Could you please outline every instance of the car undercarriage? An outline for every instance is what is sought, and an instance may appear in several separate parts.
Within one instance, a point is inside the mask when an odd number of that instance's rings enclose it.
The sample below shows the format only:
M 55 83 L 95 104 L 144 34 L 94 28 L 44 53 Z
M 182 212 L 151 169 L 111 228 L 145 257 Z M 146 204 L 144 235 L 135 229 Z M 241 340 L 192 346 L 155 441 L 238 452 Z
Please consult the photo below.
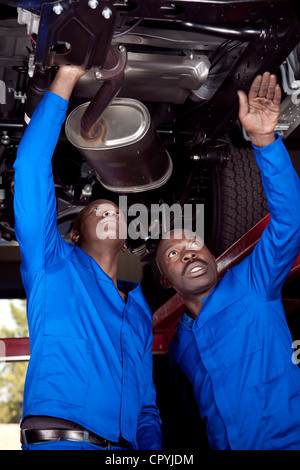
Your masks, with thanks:
M 285 140 L 294 140 L 300 120 L 298 93 L 300 87 L 299 45 L 300 33 L 296 2 L 276 0 L 264 1 L 192 1 L 122 0 L 118 1 L 86 0 L 44 3 L 39 0 L 1 1 L 0 33 L 1 37 L 0 113 L 0 230 L 2 238 L 8 242 L 15 240 L 13 211 L 14 163 L 18 144 L 36 106 L 62 64 L 75 64 L 87 68 L 87 73 L 78 83 L 70 100 L 69 117 L 60 137 L 53 159 L 53 169 L 57 200 L 58 226 L 62 235 L 68 239 L 74 218 L 88 202 L 101 198 L 117 201 L 119 195 L 126 195 L 128 206 L 141 202 L 149 211 L 152 204 L 205 205 L 204 241 L 215 255 L 220 255 L 268 212 L 258 170 L 254 161 L 248 137 L 239 124 L 237 89 L 248 90 L 253 78 L 267 70 L 276 74 L 283 91 L 282 109 L 277 130 Z M 143 237 L 128 240 L 129 249 L 143 261 L 153 260 L 158 238 L 153 236 L 153 226 L 142 227 Z M 112 114 L 113 104 L 117 104 L 111 127 L 106 131 L 111 147 L 101 148 L 101 138 L 92 135 L 103 116 Z M 86 134 L 84 144 L 76 139 L 76 128 L 71 115 Z M 150 127 L 146 140 L 135 138 L 140 127 Z M 159 218 L 153 222 L 160 228 L 163 221 Z M 192 213 L 193 224 L 197 216 L 196 208 Z
M 276 130 L 282 137 L 290 153 L 299 150 L 300 98 L 300 10 L 296 0 L 75 0 L 46 2 L 39 0 L 0 0 L 0 259 L 0 297 L 21 298 L 25 296 L 18 273 L 20 263 L 7 262 L 2 249 L 17 245 L 14 228 L 14 163 L 19 143 L 35 109 L 62 64 L 74 64 L 86 68 L 87 72 L 78 82 L 71 97 L 66 122 L 62 129 L 52 162 L 57 204 L 58 231 L 69 242 L 74 217 L 90 202 L 100 198 L 119 202 L 120 197 L 126 197 L 127 207 L 144 206 L 149 216 L 139 228 L 141 237 L 128 237 L 128 247 L 134 258 L 152 268 L 143 272 L 142 289 L 153 313 L 153 330 L 154 376 L 166 439 L 166 448 L 173 450 L 207 448 L 206 433 L 202 432 L 197 408 L 182 399 L 171 376 L 167 355 L 169 341 L 185 308 L 178 296 L 160 289 L 154 261 L 158 240 L 157 234 L 162 232 L 163 219 L 161 211 L 154 220 L 150 216 L 153 206 L 191 205 L 193 209 L 190 215 L 193 228 L 197 225 L 198 208 L 204 206 L 204 241 L 217 259 L 220 274 L 250 253 L 268 222 L 268 207 L 249 138 L 239 122 L 237 89 L 248 91 L 255 76 L 267 71 L 275 74 L 282 89 L 281 113 Z M 300 263 L 300 254 L 283 291 L 284 306 L 294 339 L 299 338 L 299 297 L 298 278 Z M 28 338 L 7 338 L 1 342 L 7 346 L 0 360 L 27 360 L 30 354 Z M 300 175 L 299 157 L 295 166 Z M 127 221 L 131 222 L 135 216 L 128 214 Z

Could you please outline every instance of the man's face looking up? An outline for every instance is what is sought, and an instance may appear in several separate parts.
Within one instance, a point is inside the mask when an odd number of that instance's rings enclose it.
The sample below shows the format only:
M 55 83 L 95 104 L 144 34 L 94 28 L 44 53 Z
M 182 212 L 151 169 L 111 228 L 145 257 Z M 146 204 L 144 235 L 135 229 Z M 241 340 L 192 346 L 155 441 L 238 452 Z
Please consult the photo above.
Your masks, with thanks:
M 203 240 L 196 233 L 185 230 L 177 229 L 167 234 L 160 242 L 157 252 L 156 260 L 159 268 L 162 274 L 161 281 L 162 285 L 166 288 L 174 288 L 181 298 L 185 299 L 189 295 L 202 295 L 209 292 L 218 282 L 217 269 L 215 259 L 206 246 Z

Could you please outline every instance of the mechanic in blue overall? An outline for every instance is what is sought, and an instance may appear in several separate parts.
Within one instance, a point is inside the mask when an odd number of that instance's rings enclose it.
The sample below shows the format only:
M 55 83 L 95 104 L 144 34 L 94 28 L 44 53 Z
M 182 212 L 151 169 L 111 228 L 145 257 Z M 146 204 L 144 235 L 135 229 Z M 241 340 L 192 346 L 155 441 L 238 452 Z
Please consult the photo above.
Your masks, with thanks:
M 280 112 L 281 91 L 275 76 L 267 72 L 253 80 L 248 96 L 239 90 L 239 118 L 250 137 L 261 174 L 270 214 L 270 221 L 253 252 L 240 263 L 227 271 L 223 278 L 219 279 L 215 259 L 199 236 L 192 232 L 173 231 L 161 239 L 157 253 L 157 263 L 162 274 L 161 282 L 164 287 L 175 289 L 187 308 L 179 323 L 169 347 L 170 362 L 177 376 L 183 375 L 193 385 L 193 392 L 201 417 L 206 423 L 208 440 L 211 449 L 300 449 L 300 371 L 293 357 L 292 338 L 286 320 L 281 297 L 282 287 L 295 261 L 300 249 L 300 182 L 280 137 L 274 131 Z
M 23 450 L 60 449 L 88 450 L 119 449 L 162 449 L 161 423 L 152 376 L 152 315 L 138 284 L 117 280 L 118 257 L 126 241 L 125 218 L 114 204 L 104 200 L 91 202 L 80 214 L 71 237 L 74 243 L 68 243 L 58 234 L 55 192 L 52 171 L 51 160 L 66 114 L 69 98 L 78 79 L 85 73 L 80 67 L 62 66 L 37 108 L 21 140 L 15 164 L 15 192 L 14 201 L 16 234 L 21 250 L 21 273 L 26 295 L 31 354 L 25 384 L 23 417 L 21 425 L 21 441 Z

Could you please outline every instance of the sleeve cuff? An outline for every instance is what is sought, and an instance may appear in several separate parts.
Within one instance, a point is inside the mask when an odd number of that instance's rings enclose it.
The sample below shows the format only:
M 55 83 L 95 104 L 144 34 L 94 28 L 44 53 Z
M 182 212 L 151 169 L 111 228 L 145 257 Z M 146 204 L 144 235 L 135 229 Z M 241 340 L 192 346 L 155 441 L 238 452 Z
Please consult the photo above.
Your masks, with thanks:
M 285 170 L 287 167 L 292 165 L 291 162 L 290 157 L 284 144 L 279 134 L 275 133 L 276 140 L 270 144 L 264 147 L 258 148 L 252 144 L 254 150 L 257 163 L 260 169 L 265 175 L 274 176 L 279 173 Z

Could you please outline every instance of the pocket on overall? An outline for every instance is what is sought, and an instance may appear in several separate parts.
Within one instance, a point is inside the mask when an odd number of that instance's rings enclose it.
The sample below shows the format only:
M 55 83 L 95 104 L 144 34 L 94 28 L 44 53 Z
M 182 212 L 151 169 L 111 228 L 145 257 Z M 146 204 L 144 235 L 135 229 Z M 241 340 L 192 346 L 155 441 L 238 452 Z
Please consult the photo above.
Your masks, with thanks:
M 56 336 L 44 336 L 43 341 L 41 355 L 41 359 L 35 397 L 46 400 L 53 400 L 84 407 L 88 384 L 91 359 L 91 347 L 88 341 L 84 339 L 72 338 Z

